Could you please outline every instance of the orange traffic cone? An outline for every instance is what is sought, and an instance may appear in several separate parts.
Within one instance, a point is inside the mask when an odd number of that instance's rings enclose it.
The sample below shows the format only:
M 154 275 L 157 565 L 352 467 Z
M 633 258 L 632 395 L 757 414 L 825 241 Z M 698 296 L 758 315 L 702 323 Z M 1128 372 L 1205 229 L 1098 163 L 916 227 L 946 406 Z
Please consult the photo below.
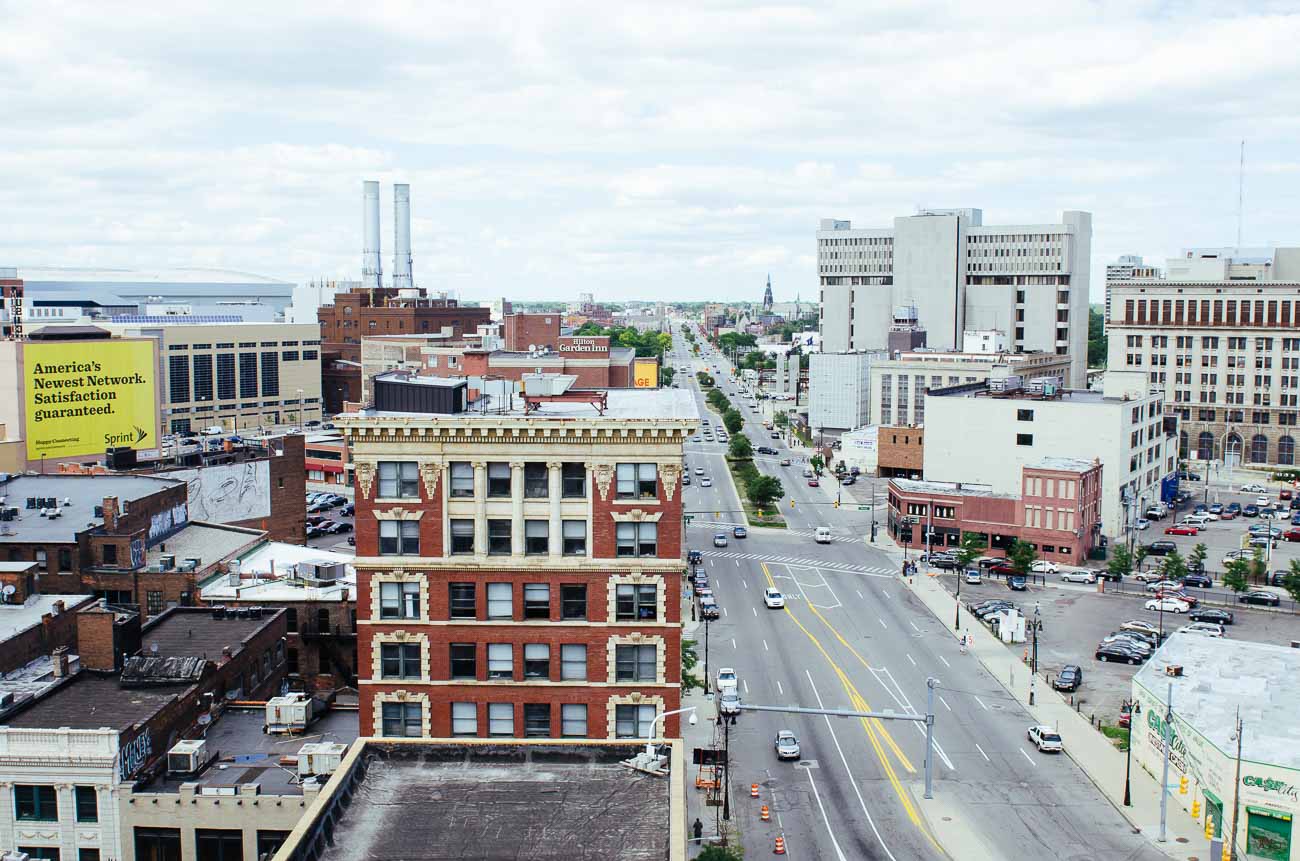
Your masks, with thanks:
M 752 783 L 751 786 L 750 797 L 755 798 L 759 797 L 758 783 Z
M 778 855 L 782 855 L 786 854 L 784 839 L 779 836 L 775 838 L 774 854 Z
M 762 805 L 760 811 L 760 821 L 770 821 L 770 816 L 769 807 L 766 805 Z

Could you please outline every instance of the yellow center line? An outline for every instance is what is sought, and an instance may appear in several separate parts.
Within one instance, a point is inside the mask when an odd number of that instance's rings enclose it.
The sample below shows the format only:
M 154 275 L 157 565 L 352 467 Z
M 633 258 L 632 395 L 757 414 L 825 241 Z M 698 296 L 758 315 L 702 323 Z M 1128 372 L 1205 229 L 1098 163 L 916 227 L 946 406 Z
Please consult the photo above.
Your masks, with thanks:
M 889 745 L 900 757 L 903 764 L 913 774 L 916 769 L 909 764 L 878 719 L 861 718 L 860 722 L 891 785 L 911 822 L 939 852 L 943 850 L 925 826 L 890 762 L 888 754 L 882 744 L 879 736 L 887 737 Z M 869 705 L 846 674 L 831 657 L 817 638 L 799 620 L 787 605 L 784 611 L 813 644 L 837 675 L 854 708 L 863 711 L 871 711 Z M 775 582 L 766 563 L 759 563 L 770 587 L 775 588 Z

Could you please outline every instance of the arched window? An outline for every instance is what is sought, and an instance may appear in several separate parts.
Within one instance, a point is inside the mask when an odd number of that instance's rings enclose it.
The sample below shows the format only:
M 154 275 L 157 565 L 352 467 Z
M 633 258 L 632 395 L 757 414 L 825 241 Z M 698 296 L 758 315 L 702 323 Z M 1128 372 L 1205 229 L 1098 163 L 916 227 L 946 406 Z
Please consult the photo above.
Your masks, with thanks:
M 1208 460 L 1213 459 L 1214 445 L 1214 435 L 1208 431 L 1204 431 L 1199 434 L 1198 440 L 1197 457 L 1201 460 Z
M 1278 442 L 1278 459 L 1277 461 L 1279 465 L 1294 465 L 1295 461 L 1294 453 L 1295 443 L 1293 438 L 1288 435 L 1283 435 Z
M 1268 459 L 1268 442 L 1266 437 L 1262 434 L 1256 434 L 1252 437 L 1250 453 L 1250 462 L 1255 463 L 1267 463 Z
M 1180 431 L 1179 442 L 1179 457 L 1183 459 L 1187 458 L 1189 454 L 1189 437 L 1186 431 Z
M 1225 461 L 1231 461 L 1237 463 L 1241 463 L 1243 449 L 1242 438 L 1235 432 L 1230 432 L 1226 437 L 1224 449 L 1224 457 Z

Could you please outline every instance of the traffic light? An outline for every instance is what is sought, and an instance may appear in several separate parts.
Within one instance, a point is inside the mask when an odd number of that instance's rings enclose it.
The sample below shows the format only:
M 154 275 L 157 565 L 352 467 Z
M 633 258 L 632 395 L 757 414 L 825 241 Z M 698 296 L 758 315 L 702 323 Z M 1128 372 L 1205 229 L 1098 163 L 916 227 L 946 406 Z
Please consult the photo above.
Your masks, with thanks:
M 840 502 L 838 499 L 833 502 L 833 507 L 837 509 L 840 507 Z
M 1188 786 L 1188 777 L 1184 775 L 1180 777 L 1179 793 L 1184 795 L 1187 794 Z
M 790 506 L 792 509 L 795 508 L 795 501 L 792 497 L 790 501 Z

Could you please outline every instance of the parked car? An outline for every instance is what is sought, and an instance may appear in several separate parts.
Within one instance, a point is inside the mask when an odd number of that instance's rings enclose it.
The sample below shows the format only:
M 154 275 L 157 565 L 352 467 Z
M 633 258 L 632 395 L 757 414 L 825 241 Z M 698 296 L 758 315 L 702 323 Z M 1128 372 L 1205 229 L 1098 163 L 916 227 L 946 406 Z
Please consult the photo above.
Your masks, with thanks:
M 1066 691 L 1075 691 L 1080 687 L 1083 679 L 1083 674 L 1081 668 L 1076 665 L 1066 665 L 1061 670 L 1052 680 L 1052 687 L 1057 690 Z
M 1146 545 L 1148 555 L 1163 556 L 1176 551 L 1178 546 L 1173 542 L 1160 540 Z
M 767 608 L 778 609 L 785 607 L 785 600 L 783 595 L 779 590 L 769 587 L 764 590 L 764 601 Z
M 345 516 L 355 516 L 355 504 L 350 502 L 343 506 L 340 513 Z
M 1189 604 L 1177 599 L 1171 598 L 1159 598 L 1146 601 L 1144 607 L 1146 610 L 1156 612 L 1171 612 L 1176 614 L 1180 614 L 1188 612 L 1190 608 Z
M 741 700 L 735 687 L 731 687 L 722 691 L 718 699 L 718 710 L 721 715 L 735 715 L 740 713 Z
M 331 534 L 338 534 L 351 532 L 353 528 L 352 524 L 345 521 L 337 521 L 332 523 L 330 527 L 327 531 Z
M 702 552 L 697 550 L 690 550 L 688 553 L 688 563 L 694 565 L 702 564 L 703 560 Z
M 1180 589 L 1181 583 L 1177 581 L 1163 579 L 1146 584 L 1146 592 L 1157 592 L 1172 589 Z
M 1024 576 L 1016 574 L 1007 575 L 1007 584 L 1008 588 L 1014 591 L 1027 591 L 1027 582 Z
M 1216 515 L 1221 515 L 1224 509 L 1223 503 L 1214 503 L 1209 506 L 1208 511 Z
M 1280 596 L 1275 593 L 1264 590 L 1251 590 L 1238 596 L 1238 602 L 1251 605 L 1272 606 L 1280 606 Z
M 1189 524 L 1183 524 L 1169 527 L 1164 530 L 1164 534 L 1168 535 L 1187 536 L 1195 536 L 1199 534 L 1199 530 L 1197 526 Z
M 1186 633 L 1221 638 L 1225 636 L 1224 627 L 1216 623 L 1201 622 L 1184 626 L 1178 629 L 1178 633 Z
M 1249 504 L 1242 509 L 1242 514 L 1244 517 L 1253 518 L 1258 517 L 1259 513 L 1259 509 L 1257 505 Z
M 1230 502 L 1225 509 L 1226 512 L 1230 512 L 1236 514 L 1240 514 L 1242 507 L 1240 503 L 1234 502 Z
M 722 667 L 717 670 L 715 685 L 716 690 L 720 692 L 728 687 L 735 688 L 738 683 L 738 677 L 734 668 L 726 667 Z
M 1180 587 L 1177 588 L 1167 589 L 1156 592 L 1153 597 L 1158 600 L 1167 599 L 1171 599 L 1179 601 L 1191 607 L 1196 607 L 1199 603 L 1199 599 L 1189 594 Z
M 1118 642 L 1122 644 L 1127 644 L 1147 657 L 1157 648 L 1145 635 L 1130 631 L 1116 631 L 1101 639 L 1101 644 L 1109 644 Z
M 1136 665 L 1141 663 L 1145 660 L 1146 656 L 1139 652 L 1130 645 L 1117 641 L 1116 642 L 1099 644 L 1094 654 L 1095 659 L 1101 662 L 1122 662 Z
M 1058 753 L 1063 750 L 1063 742 L 1061 736 L 1049 726 L 1036 725 L 1029 727 L 1027 734 L 1030 742 L 1034 744 L 1040 752 L 1053 752 Z
M 720 610 L 715 600 L 711 598 L 703 598 L 700 602 L 700 608 L 701 616 L 706 619 L 715 620 L 720 617 Z
M 1250 538 L 1248 544 L 1251 547 L 1260 547 L 1267 548 L 1275 539 L 1263 534 L 1258 534 Z
M 684 486 L 690 486 L 692 483 L 691 475 L 687 472 L 684 472 L 681 477 L 681 481 Z
M 801 751 L 799 743 L 793 732 L 786 730 L 777 731 L 774 741 L 774 748 L 778 760 L 797 759 L 801 758 Z
M 1248 533 L 1253 536 L 1258 536 L 1265 535 L 1270 536 L 1274 539 L 1280 539 L 1283 535 L 1283 530 L 1277 527 L 1263 524 L 1255 524 L 1249 527 Z
M 967 585 L 978 585 L 982 583 L 982 576 L 980 570 L 977 568 L 968 568 L 964 574 L 964 580 Z
M 1213 580 L 1207 575 L 1203 573 L 1189 573 L 1183 577 L 1183 585 L 1187 587 L 1209 589 L 1213 587 Z
M 1058 566 L 1053 562 L 1046 560 L 1035 560 L 1030 567 L 1030 571 L 1034 573 L 1045 574 L 1056 574 L 1059 570 Z
M 1229 625 L 1233 624 L 1234 618 L 1232 612 L 1218 608 L 1206 607 L 1193 609 L 1188 615 L 1189 620 L 1196 622 L 1200 622 L 1215 623 L 1221 625 Z
M 1249 484 L 1244 484 L 1240 487 L 1241 492 L 1256 493 L 1262 493 L 1266 492 L 1266 488 L 1260 484 L 1248 483 Z
M 1157 625 L 1145 620 L 1130 620 L 1123 623 L 1120 627 L 1121 630 L 1128 630 L 1153 636 L 1159 636 L 1159 629 Z
M 1061 580 L 1064 582 L 1076 582 L 1090 584 L 1096 582 L 1097 578 L 1096 573 L 1092 571 L 1083 569 L 1068 570 L 1061 573 Z

